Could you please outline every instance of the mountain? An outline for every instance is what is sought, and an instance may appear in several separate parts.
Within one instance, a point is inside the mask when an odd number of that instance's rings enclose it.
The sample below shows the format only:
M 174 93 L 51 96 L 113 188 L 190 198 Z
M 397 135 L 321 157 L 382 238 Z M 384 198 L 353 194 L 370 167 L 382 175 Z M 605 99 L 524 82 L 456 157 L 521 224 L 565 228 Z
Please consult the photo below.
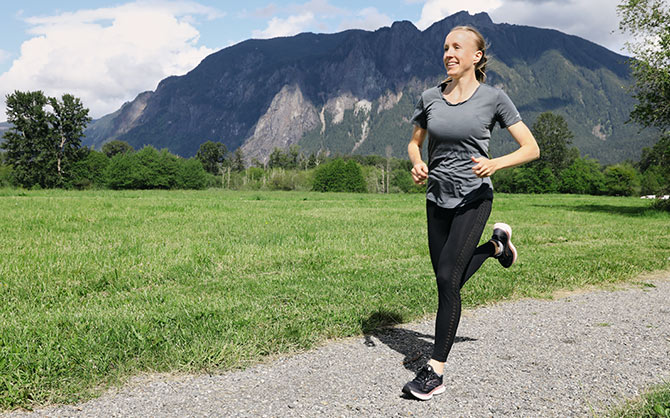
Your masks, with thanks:
M 627 88 L 631 81 L 627 58 L 586 40 L 554 30 L 492 22 L 486 12 L 473 15 L 461 11 L 421 31 L 406 20 L 374 31 L 350 30 L 333 34 L 304 33 L 291 37 L 245 41 L 210 55 L 186 75 L 168 77 L 160 82 L 155 92 L 144 92 L 116 112 L 90 123 L 84 144 L 98 146 L 113 138 L 125 140 L 136 148 L 149 144 L 186 156 L 193 156 L 201 143 L 209 140 L 222 141 L 230 151 L 241 147 L 247 159 L 265 160 L 274 147 L 286 148 L 297 143 L 307 152 L 322 150 L 331 153 L 385 154 L 389 145 L 394 156 L 406 158 L 406 146 L 412 129 L 409 119 L 418 96 L 423 89 L 436 84 L 446 76 L 441 56 L 444 38 L 452 27 L 465 24 L 477 27 L 489 43 L 488 83 L 503 88 L 512 99 L 529 127 L 541 112 L 550 110 L 564 116 L 575 135 L 573 142 L 582 152 L 606 163 L 638 158 L 641 148 L 653 144 L 656 133 L 625 123 L 634 103 Z M 514 149 L 515 143 L 505 131 L 495 130 L 491 145 L 492 154 L 497 155 Z

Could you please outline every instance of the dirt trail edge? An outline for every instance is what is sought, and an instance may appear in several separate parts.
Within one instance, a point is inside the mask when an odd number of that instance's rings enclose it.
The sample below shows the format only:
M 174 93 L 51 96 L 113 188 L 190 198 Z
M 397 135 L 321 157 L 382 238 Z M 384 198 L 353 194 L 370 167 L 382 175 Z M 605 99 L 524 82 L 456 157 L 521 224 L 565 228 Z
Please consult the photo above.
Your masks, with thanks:
M 667 277 L 623 290 L 577 293 L 554 300 L 523 300 L 477 308 L 464 312 L 445 373 L 446 392 L 426 402 L 405 398 L 401 392 L 402 386 L 426 360 L 430 352 L 434 330 L 432 320 L 378 331 L 366 336 L 331 343 L 309 352 L 284 358 L 242 371 L 216 375 L 186 376 L 155 376 L 134 379 L 129 385 L 80 405 L 48 407 L 28 413 L 16 411 L 1 416 L 239 416 L 247 417 L 273 416 L 440 416 L 587 416 L 603 411 L 611 403 L 635 396 L 651 384 L 670 379 L 670 282 Z

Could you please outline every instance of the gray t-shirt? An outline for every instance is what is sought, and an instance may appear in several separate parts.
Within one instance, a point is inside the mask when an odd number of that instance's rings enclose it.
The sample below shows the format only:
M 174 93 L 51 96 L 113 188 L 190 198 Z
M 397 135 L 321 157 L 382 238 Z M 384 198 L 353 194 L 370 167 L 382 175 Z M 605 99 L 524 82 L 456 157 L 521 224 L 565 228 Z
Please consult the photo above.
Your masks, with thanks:
M 426 198 L 445 208 L 456 208 L 483 199 L 493 197 L 493 187 L 489 177 L 481 178 L 477 177 L 472 170 L 475 164 L 470 157 L 489 156 L 489 140 L 496 121 L 503 129 L 522 120 L 511 100 L 503 90 L 481 83 L 470 98 L 463 102 L 451 104 L 442 95 L 443 84 L 425 90 L 418 101 L 412 119 L 412 123 L 428 131 L 428 167 L 429 171 Z

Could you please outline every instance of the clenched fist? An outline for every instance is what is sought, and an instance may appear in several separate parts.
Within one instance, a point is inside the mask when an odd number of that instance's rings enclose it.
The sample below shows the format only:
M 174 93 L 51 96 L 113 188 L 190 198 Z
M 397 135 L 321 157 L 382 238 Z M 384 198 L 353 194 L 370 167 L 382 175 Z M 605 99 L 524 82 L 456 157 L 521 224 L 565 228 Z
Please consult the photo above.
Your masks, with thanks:
M 421 185 L 425 184 L 425 181 L 428 177 L 428 166 L 423 162 L 415 164 L 411 171 L 411 174 L 414 182 Z

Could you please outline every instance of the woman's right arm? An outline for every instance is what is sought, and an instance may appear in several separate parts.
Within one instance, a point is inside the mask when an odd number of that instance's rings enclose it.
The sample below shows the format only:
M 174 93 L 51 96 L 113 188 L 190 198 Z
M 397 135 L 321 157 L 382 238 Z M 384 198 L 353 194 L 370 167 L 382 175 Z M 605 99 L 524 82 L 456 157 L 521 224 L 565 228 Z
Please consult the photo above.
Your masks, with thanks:
M 415 184 L 424 184 L 428 176 L 428 168 L 421 158 L 421 148 L 427 134 L 427 130 L 415 125 L 410 142 L 408 145 L 408 154 L 413 167 L 411 171 L 412 177 Z

